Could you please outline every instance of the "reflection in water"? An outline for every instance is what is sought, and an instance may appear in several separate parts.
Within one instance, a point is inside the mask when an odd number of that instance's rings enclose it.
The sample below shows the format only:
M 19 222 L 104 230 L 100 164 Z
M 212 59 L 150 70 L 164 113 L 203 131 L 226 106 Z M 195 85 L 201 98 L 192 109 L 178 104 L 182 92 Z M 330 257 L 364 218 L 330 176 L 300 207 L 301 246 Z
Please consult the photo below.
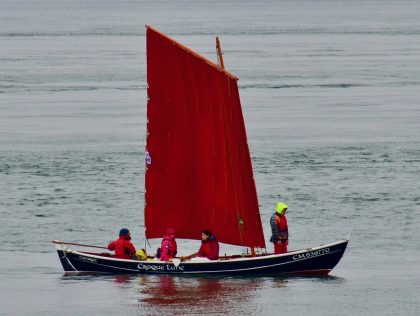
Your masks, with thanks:
M 260 276 L 246 277 L 232 277 L 210 276 L 205 277 L 156 275 L 146 275 L 137 278 L 138 289 L 137 290 L 139 311 L 149 314 L 153 314 L 157 312 L 162 315 L 181 315 L 222 314 L 229 315 L 252 314 L 265 314 L 271 307 L 270 301 L 267 296 L 272 297 L 273 292 L 280 296 L 291 289 L 289 285 L 300 283 L 319 283 L 314 287 L 318 287 L 320 283 L 336 284 L 344 282 L 344 279 L 332 276 L 311 278 L 305 277 L 297 277 L 287 278 L 276 276 L 264 277 Z
M 183 314 L 220 313 L 235 314 L 235 311 L 243 313 L 245 304 L 247 312 L 257 312 L 259 308 L 257 303 L 259 289 L 263 287 L 267 279 L 255 278 L 209 277 L 198 277 L 158 275 L 154 276 L 148 276 L 143 276 L 138 279 L 139 283 L 139 296 L 138 300 L 140 308 L 144 311 L 145 309 L 151 312 L 158 310 L 164 314 Z M 278 279 L 276 282 L 279 284 L 286 281 Z M 251 304 L 254 299 L 256 304 Z
M 321 282 L 331 284 L 340 284 L 345 282 L 345 278 L 329 275 L 321 277 L 313 277 L 308 279 L 313 279 L 314 282 Z
M 82 288 L 89 286 L 89 291 L 101 293 L 108 290 L 113 296 L 121 298 L 124 302 L 122 310 L 139 315 L 199 315 L 203 314 L 244 315 L 254 314 L 263 315 L 271 315 L 274 307 L 285 303 L 284 297 L 292 297 L 292 293 L 300 294 L 311 293 L 320 289 L 330 291 L 338 285 L 345 283 L 345 279 L 333 276 L 321 277 L 300 277 L 264 276 L 235 277 L 221 276 L 181 276 L 159 275 L 79 275 L 62 277 L 65 282 L 78 285 L 83 282 Z
M 283 278 L 277 278 L 273 277 L 275 278 L 270 278 L 266 280 L 266 286 L 270 286 L 272 288 L 277 289 L 281 288 L 285 288 L 287 284 L 287 279 Z
M 133 276 L 131 275 L 117 275 L 114 277 L 114 281 L 116 284 L 120 284 L 123 285 L 129 283 L 133 281 Z

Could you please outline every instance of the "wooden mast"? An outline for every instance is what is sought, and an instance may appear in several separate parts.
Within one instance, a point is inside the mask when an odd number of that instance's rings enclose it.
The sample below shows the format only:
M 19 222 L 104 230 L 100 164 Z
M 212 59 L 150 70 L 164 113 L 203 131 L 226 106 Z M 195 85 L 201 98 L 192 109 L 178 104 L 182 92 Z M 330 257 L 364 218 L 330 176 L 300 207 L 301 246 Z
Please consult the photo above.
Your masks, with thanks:
M 219 62 L 219 64 L 220 68 L 225 69 L 224 64 L 223 57 L 221 49 L 220 40 L 219 42 L 219 37 L 216 37 L 216 46 Z

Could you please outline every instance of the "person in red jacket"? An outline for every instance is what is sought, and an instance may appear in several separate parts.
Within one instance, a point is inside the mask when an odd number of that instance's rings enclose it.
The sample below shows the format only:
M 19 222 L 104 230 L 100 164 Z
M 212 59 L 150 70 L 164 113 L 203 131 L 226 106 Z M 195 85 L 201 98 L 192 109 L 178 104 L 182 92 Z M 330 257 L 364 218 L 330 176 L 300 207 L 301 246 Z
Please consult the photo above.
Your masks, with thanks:
M 272 215 L 270 219 L 270 223 L 272 234 L 270 241 L 274 244 L 274 253 L 277 254 L 287 253 L 287 249 L 289 236 L 287 220 L 285 215 L 288 207 L 285 203 L 279 202 L 276 206 L 276 212 Z
M 161 244 L 160 253 L 160 258 L 159 256 L 160 261 L 168 261 L 172 259 L 176 256 L 177 252 L 177 244 L 175 238 L 175 230 L 172 228 L 168 228 L 164 237 Z
M 116 258 L 127 259 L 132 259 L 132 257 L 136 254 L 136 250 L 130 240 L 131 240 L 131 236 L 129 230 L 125 228 L 124 228 L 120 230 L 118 239 L 112 242 L 108 245 L 108 249 L 110 250 L 114 250 L 115 252 L 115 256 Z
M 203 230 L 201 235 L 202 243 L 199 250 L 197 254 L 198 257 L 203 257 L 207 258 L 211 260 L 217 260 L 219 256 L 219 244 L 217 240 L 210 230 Z
M 181 260 L 192 259 L 190 258 L 197 257 L 206 258 L 212 260 L 217 260 L 219 256 L 219 244 L 217 240 L 210 230 L 203 230 L 201 234 L 202 243 L 200 247 L 198 252 L 190 255 L 189 256 L 181 257 Z

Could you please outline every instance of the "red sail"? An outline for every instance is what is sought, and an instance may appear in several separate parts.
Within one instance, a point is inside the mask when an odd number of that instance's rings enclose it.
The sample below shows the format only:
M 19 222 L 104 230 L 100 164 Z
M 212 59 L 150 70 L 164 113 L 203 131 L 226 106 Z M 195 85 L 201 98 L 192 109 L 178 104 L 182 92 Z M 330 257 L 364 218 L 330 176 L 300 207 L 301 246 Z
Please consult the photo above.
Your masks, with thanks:
M 147 238 L 161 238 L 168 227 L 176 229 L 176 238 L 200 239 L 202 229 L 210 229 L 221 243 L 266 248 L 263 234 L 253 173 L 240 102 L 236 77 L 221 69 L 210 61 L 149 26 L 147 30 L 147 75 L 148 87 L 146 163 L 145 224 Z

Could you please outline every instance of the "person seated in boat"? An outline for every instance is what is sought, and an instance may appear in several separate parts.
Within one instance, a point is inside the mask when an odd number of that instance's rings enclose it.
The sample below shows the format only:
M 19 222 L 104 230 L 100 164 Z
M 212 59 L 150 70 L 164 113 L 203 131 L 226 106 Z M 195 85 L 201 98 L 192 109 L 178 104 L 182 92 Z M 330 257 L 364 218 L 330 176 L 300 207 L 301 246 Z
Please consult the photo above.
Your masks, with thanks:
M 216 238 L 212 233 L 210 230 L 203 230 L 201 233 L 201 237 L 202 243 L 200 247 L 198 252 L 188 256 L 180 258 L 183 260 L 194 258 L 192 257 L 205 258 L 212 260 L 217 260 L 219 257 L 219 244 Z
M 270 220 L 270 224 L 272 232 L 272 236 L 271 236 L 270 240 L 274 245 L 274 253 L 277 254 L 287 253 L 288 239 L 289 239 L 288 228 L 287 220 L 285 214 L 289 206 L 282 202 L 278 202 L 276 206 L 276 212 L 271 216 Z
M 160 261 L 169 261 L 175 257 L 177 253 L 177 244 L 175 238 L 175 230 L 172 228 L 168 228 L 161 243 L 160 252 L 160 254 L 158 254 Z
M 110 250 L 114 250 L 115 252 L 115 256 L 116 258 L 127 259 L 132 259 L 134 255 L 135 257 L 136 251 L 136 250 L 134 246 L 131 242 L 131 237 L 130 232 L 127 228 L 122 228 L 119 233 L 119 238 L 113 242 L 109 243 L 108 248 Z

